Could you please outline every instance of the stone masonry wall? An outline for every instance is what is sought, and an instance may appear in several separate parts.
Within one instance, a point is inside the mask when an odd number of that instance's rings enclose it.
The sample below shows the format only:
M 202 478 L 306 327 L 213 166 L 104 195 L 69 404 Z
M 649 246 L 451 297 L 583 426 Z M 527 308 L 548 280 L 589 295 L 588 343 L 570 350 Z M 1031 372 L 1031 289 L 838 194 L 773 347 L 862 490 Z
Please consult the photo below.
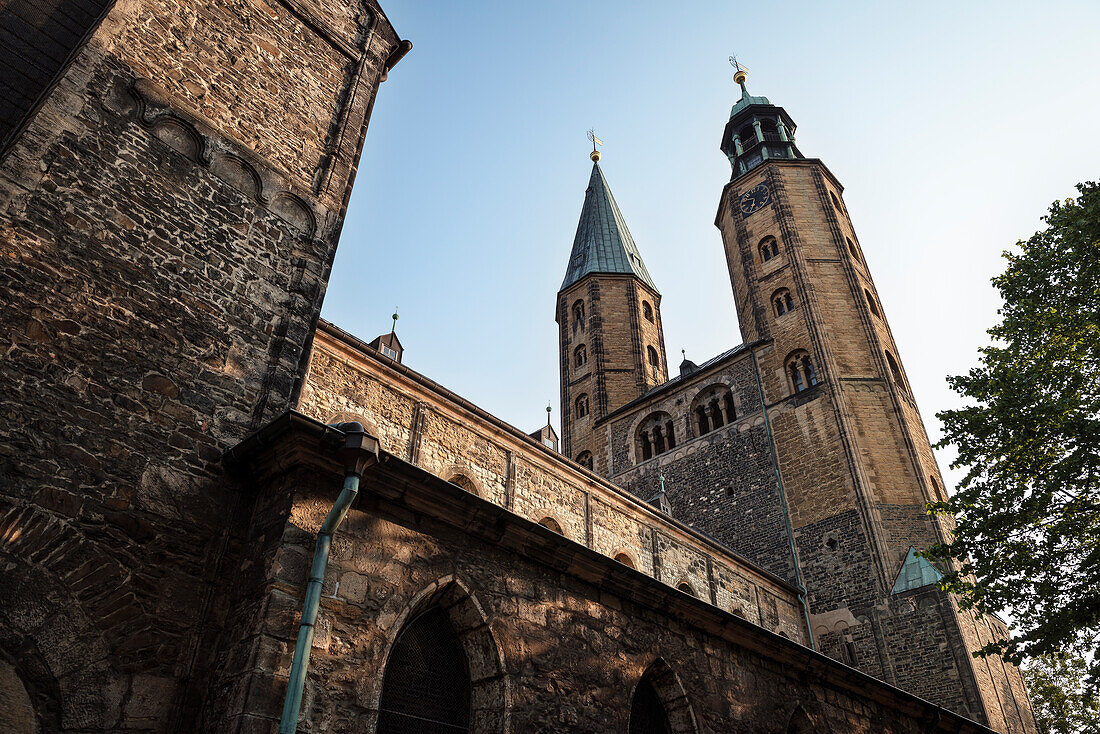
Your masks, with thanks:
M 365 125 L 385 61 L 399 41 L 376 5 L 356 0 L 322 3 L 311 0 L 119 0 L 79 52 L 0 165 L 0 304 L 0 338 L 6 346 L 0 372 L 0 622 L 5 658 L 32 661 L 17 671 L 43 696 L 36 708 L 61 731 L 193 731 L 224 606 L 219 600 L 239 547 L 229 528 L 244 499 L 219 464 L 222 450 L 291 405 L 312 327 L 320 308 Z
M 612 480 L 647 501 L 660 489 L 660 476 L 664 477 L 666 491 L 674 517 L 710 535 L 749 560 L 796 584 L 793 561 L 767 428 L 764 426 L 752 355 L 746 352 L 677 381 L 610 419 Z M 691 405 L 695 396 L 719 384 L 731 388 L 738 416 L 734 422 L 700 436 Z M 676 448 L 643 461 L 637 454 L 635 436 L 639 423 L 655 411 L 667 412 L 674 420 L 677 442 Z
M 730 731 L 781 734 L 793 720 L 815 732 L 895 734 L 979 730 L 957 721 L 933 722 L 931 707 L 895 708 L 889 694 L 872 695 L 860 686 L 839 687 L 826 678 L 845 673 L 822 660 L 807 668 L 807 650 L 753 628 L 730 623 L 721 636 L 704 632 L 671 604 L 657 611 L 607 587 L 593 584 L 429 519 L 430 510 L 396 519 L 370 510 L 352 509 L 336 537 L 321 597 L 321 611 L 307 679 L 299 732 L 372 731 L 377 719 L 386 658 L 403 624 L 425 608 L 438 605 L 446 610 L 467 657 L 473 694 L 471 730 L 484 734 L 519 732 L 622 732 L 628 730 L 632 694 L 641 675 L 649 673 L 676 733 Z M 294 494 L 282 543 L 268 569 L 266 612 L 258 621 L 249 664 L 242 658 L 235 664 L 249 675 L 242 719 L 251 725 L 229 731 L 268 732 L 274 726 L 293 648 L 296 597 L 305 580 L 313 536 L 330 504 L 332 491 L 313 469 L 287 473 L 263 491 L 268 494 Z M 530 543 L 544 549 L 543 556 L 556 556 L 554 535 L 532 526 Z M 362 491 L 366 508 L 374 491 L 368 478 Z M 686 606 L 700 603 L 678 596 Z
M 877 295 L 841 197 L 841 187 L 818 160 L 770 162 L 731 182 L 725 189 L 718 216 L 745 338 L 771 338 L 756 350 L 780 472 L 788 503 L 801 567 L 809 592 L 812 625 L 829 654 L 944 705 L 990 721 L 1000 731 L 1034 731 L 1029 718 L 1003 714 L 1021 705 L 983 678 L 968 656 L 976 643 L 950 604 L 935 602 L 945 614 L 929 617 L 929 629 L 911 621 L 920 616 L 899 612 L 890 591 L 909 547 L 925 548 L 943 538 L 951 523 L 927 515 L 926 503 L 942 495 L 942 482 Z M 795 350 L 805 350 L 812 361 L 817 384 L 797 394 L 786 365 Z M 771 193 L 771 203 L 746 218 L 735 206 L 738 195 L 761 184 Z M 770 296 L 779 288 L 789 288 L 795 309 L 778 315 Z M 782 253 L 765 263 L 757 250 L 760 240 L 774 235 Z M 943 677 L 919 673 L 939 669 Z
M 391 361 L 330 327 L 319 330 L 299 411 L 326 423 L 358 419 L 369 431 L 378 430 L 383 448 L 450 482 L 456 475 L 468 478 L 478 495 L 536 523 L 551 518 L 569 539 L 612 557 L 625 554 L 636 569 L 675 587 L 685 582 L 696 596 L 799 641 L 807 640 L 795 592 L 757 571 L 716 544 L 709 543 L 664 518 L 659 512 L 561 457 L 515 429 L 495 421 L 406 369 L 390 369 Z M 410 424 L 400 429 L 392 420 L 399 415 L 408 417 Z

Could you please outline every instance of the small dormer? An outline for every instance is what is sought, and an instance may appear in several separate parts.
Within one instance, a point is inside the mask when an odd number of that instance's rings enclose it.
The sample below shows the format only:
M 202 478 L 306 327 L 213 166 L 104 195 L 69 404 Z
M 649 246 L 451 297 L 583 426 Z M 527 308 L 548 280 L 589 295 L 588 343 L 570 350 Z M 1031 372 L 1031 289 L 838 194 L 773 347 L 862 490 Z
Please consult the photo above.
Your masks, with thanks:
M 391 332 L 380 336 L 369 343 L 369 346 L 379 352 L 386 357 L 398 363 L 402 362 L 403 349 L 399 340 L 395 333 Z
M 549 424 L 534 432 L 527 435 L 538 441 L 551 450 L 557 452 L 558 450 L 558 436 L 552 427 Z

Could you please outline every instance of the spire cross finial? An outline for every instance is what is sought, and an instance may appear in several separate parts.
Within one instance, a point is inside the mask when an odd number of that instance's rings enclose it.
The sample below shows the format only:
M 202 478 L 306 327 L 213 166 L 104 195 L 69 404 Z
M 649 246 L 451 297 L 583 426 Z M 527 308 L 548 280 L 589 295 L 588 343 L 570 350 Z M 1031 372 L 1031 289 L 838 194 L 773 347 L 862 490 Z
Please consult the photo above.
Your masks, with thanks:
M 604 142 L 594 134 L 594 130 L 590 128 L 587 132 L 587 138 L 592 142 L 593 148 L 590 157 L 594 162 L 598 162 L 601 155 L 597 149 L 597 145 L 603 146 Z

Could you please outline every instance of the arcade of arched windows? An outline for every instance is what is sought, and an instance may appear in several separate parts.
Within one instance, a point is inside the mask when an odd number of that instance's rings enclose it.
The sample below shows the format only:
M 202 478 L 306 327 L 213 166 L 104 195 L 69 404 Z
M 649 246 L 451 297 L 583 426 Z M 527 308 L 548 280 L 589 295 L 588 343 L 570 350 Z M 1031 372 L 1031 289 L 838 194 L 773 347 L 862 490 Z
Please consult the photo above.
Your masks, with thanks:
M 580 344 L 574 351 L 574 368 L 579 370 L 587 364 L 588 360 L 587 349 L 585 344 Z
M 767 236 L 761 240 L 758 247 L 760 252 L 761 262 L 767 262 L 780 255 L 780 250 L 778 240 L 773 236 Z
M 699 392 L 693 401 L 690 409 L 691 423 L 697 436 L 701 436 L 734 421 L 736 417 L 736 411 L 731 390 L 727 386 L 719 384 L 705 388 Z
M 681 414 L 675 417 L 664 411 L 653 412 L 639 423 L 635 431 L 635 458 L 637 462 L 645 461 L 675 448 L 683 440 L 698 437 L 730 424 L 737 418 L 737 410 L 731 389 L 723 383 L 707 385 L 700 390 L 686 410 L 686 414 Z
M 803 349 L 790 354 L 785 362 L 785 367 L 792 389 L 794 393 L 802 392 L 818 384 L 818 375 L 815 369 L 811 355 Z
M 577 397 L 574 403 L 574 418 L 583 418 L 589 414 L 589 399 L 587 394 L 583 393 Z
M 651 414 L 639 424 L 635 434 L 636 454 L 643 461 L 672 449 L 676 447 L 676 438 L 675 427 L 671 416 L 667 412 L 659 411 Z
M 772 300 L 773 306 L 776 316 L 781 316 L 794 310 L 795 304 L 789 289 L 781 288 L 776 291 L 772 296 Z

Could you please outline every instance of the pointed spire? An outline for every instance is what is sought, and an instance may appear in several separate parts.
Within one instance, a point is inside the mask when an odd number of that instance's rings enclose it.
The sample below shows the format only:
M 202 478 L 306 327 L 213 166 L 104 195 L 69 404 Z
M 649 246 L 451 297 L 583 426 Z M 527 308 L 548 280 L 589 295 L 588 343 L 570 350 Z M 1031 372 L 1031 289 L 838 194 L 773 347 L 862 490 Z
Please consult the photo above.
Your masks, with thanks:
M 598 150 L 592 156 L 594 162 L 565 278 L 560 290 L 566 289 L 590 273 L 614 273 L 634 275 L 651 288 L 657 290 L 645 267 L 635 244 L 598 163 Z

